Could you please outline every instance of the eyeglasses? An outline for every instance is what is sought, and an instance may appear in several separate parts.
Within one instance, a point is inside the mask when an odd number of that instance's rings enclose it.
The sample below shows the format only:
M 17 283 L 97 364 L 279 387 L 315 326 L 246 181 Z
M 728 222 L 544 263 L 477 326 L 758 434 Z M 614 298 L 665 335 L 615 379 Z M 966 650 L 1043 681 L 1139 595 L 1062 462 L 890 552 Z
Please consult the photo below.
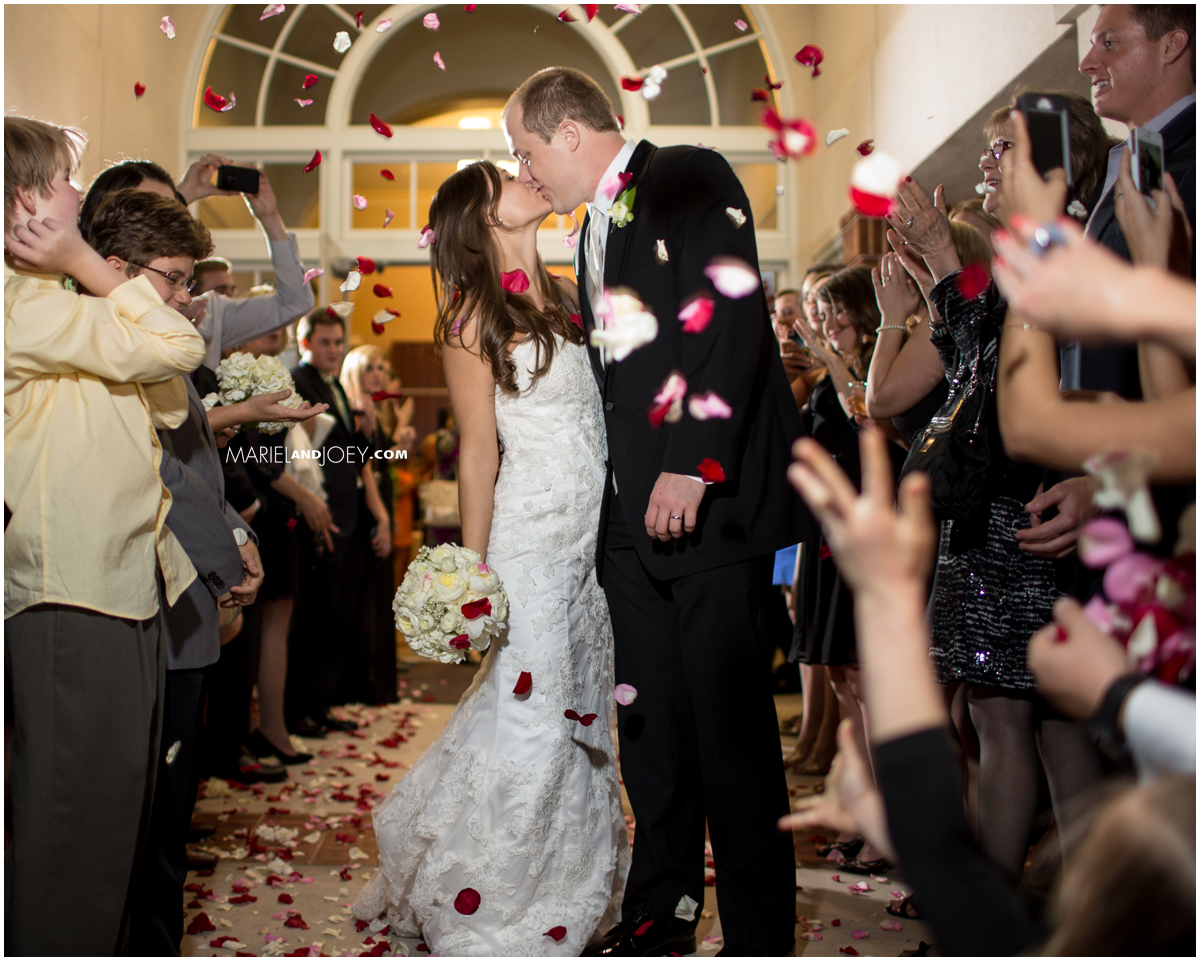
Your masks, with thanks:
M 999 161 L 1005 152 L 1015 146 L 1012 142 L 1001 139 L 995 141 L 985 150 L 984 157 L 990 156 Z
M 148 265 L 131 261 L 125 261 L 133 265 L 154 272 L 165 278 L 172 291 L 178 291 L 185 288 L 190 295 L 196 289 L 200 282 L 198 278 L 185 276 L 176 271 L 166 272 Z

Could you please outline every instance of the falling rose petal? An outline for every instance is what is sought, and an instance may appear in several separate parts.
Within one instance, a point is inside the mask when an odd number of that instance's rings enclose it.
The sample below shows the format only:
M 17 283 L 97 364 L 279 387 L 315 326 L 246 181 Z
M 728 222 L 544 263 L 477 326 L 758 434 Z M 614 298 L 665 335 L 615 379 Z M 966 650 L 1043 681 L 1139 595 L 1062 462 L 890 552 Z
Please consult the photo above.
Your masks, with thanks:
M 343 54 L 349 49 L 352 44 L 347 31 L 339 31 L 336 35 L 333 45 L 335 50 L 339 53 Z
M 725 481 L 726 475 L 724 470 L 720 463 L 713 459 L 706 457 L 698 464 L 697 469 L 702 478 L 712 483 L 720 483 Z
M 417 246 L 421 249 L 427 248 L 436 241 L 435 233 L 428 224 L 421 231 Z
M 761 102 L 770 100 L 770 94 L 764 89 L 756 88 L 752 88 L 751 99 L 752 102 Z
M 561 942 L 566 937 L 567 931 L 566 927 L 561 925 L 553 927 L 542 935 L 548 937 L 549 937 L 557 943 Z
M 583 330 L 582 316 L 578 313 L 572 313 L 569 318 L 571 323 L 576 326 L 581 330 Z
M 318 150 L 314 152 L 313 159 L 303 168 L 303 172 L 307 174 L 319 166 L 322 160 L 322 153 Z
M 366 209 L 368 204 L 367 200 L 364 195 L 354 194 L 352 197 L 352 203 L 355 209 L 361 211 Z
M 355 17 L 356 27 L 361 30 L 362 25 L 362 21 L 365 11 L 360 10 L 356 12 Z
M 395 215 L 391 208 L 385 208 L 385 217 L 383 223 L 383 227 L 386 228 L 393 220 Z
M 589 23 L 590 23 L 598 13 L 599 5 L 586 5 L 582 5 Z
M 444 71 L 446 70 L 446 66 L 439 52 L 434 52 L 433 59 L 435 63 L 438 68 Z
M 203 101 L 205 105 L 217 112 L 227 112 L 230 106 L 230 101 L 226 98 L 214 92 L 210 86 L 205 89 L 203 96 Z
M 308 89 L 319 82 L 319 76 L 314 74 L 306 74 L 302 84 L 302 89 Z
M 576 22 L 577 18 L 572 15 L 566 8 L 557 15 L 557 19 L 561 22 L 568 23 Z
M 653 404 L 648 415 L 651 426 L 658 428 L 663 422 L 676 423 L 682 419 L 682 402 L 687 390 L 687 381 L 679 372 L 673 372 L 667 378 L 653 400 Z
M 329 316 L 338 318 L 344 321 L 348 319 L 354 313 L 354 303 L 347 301 L 336 301 L 327 306 L 326 311 Z
M 389 169 L 384 168 L 380 170 L 380 174 L 382 178 L 391 181 L 395 181 L 395 176 L 393 172 Z
M 1078 542 L 1078 555 L 1081 562 L 1086 566 L 1093 569 L 1105 567 L 1133 551 L 1134 547 L 1133 539 L 1125 524 L 1116 518 L 1108 517 L 1099 517 L 1086 524 L 1081 530 Z
M 823 62 L 824 56 L 823 50 L 817 45 L 808 44 L 803 47 L 795 55 L 796 62 L 803 66 L 812 67 L 812 77 L 814 78 L 820 75 L 819 64 Z
M 475 4 L 468 4 L 463 7 L 464 11 L 468 13 L 473 12 L 477 5 Z
M 636 16 L 641 14 L 641 4 L 615 4 L 614 9 Z
M 399 311 L 391 309 L 384 309 L 376 312 L 372 319 L 372 323 L 381 326 L 392 321 L 402 315 Z M 373 399 L 387 399 L 387 396 L 381 398 L 373 395 Z M 399 397 L 400 393 L 394 396 Z
M 1085 472 L 1099 480 L 1101 488 L 1094 493 L 1093 502 L 1103 509 L 1123 509 L 1130 532 L 1139 543 L 1156 543 L 1161 537 L 1161 525 L 1148 489 L 1148 479 L 1155 462 L 1154 456 L 1142 451 L 1097 454 L 1087 459 L 1083 465 Z
M 683 333 L 701 333 L 711 321 L 714 309 L 714 301 L 709 297 L 703 294 L 697 294 L 679 312 L 678 317 L 683 323 Z
M 160 23 L 160 29 L 165 36 L 169 39 L 174 39 L 176 35 L 176 27 L 172 19 L 168 16 L 164 16 Z
M 517 696 L 522 696 L 530 692 L 532 688 L 532 677 L 530 671 L 522 671 L 513 690 L 513 694 Z
M 655 920 L 650 919 L 638 926 L 634 932 L 634 936 L 643 936 L 652 926 Z
M 876 151 L 856 164 L 851 175 L 849 187 L 849 196 L 852 203 L 859 212 L 868 217 L 881 217 L 888 213 L 902 175 L 902 169 L 896 161 L 883 151 Z
M 763 111 L 762 124 L 777 135 L 768 144 L 778 160 L 797 159 L 810 155 L 815 152 L 818 146 L 816 130 L 808 121 L 801 118 L 785 119 L 772 108 L 768 108 Z
M 569 249 L 574 249 L 577 243 L 576 239 L 580 226 L 578 221 L 573 212 L 569 214 L 572 224 L 572 228 L 563 238 L 563 244 Z
M 836 130 L 832 130 L 827 134 L 825 142 L 827 146 L 831 145 L 835 142 L 848 136 L 849 130 L 845 128 L 841 128 Z
M 425 15 L 422 22 L 425 27 L 433 31 L 437 31 L 440 27 L 440 22 L 437 14 L 432 12 Z
M 631 92 L 636 92 L 640 90 L 645 82 L 645 78 L 638 76 L 622 76 L 620 81 L 622 89 Z
M 375 296 L 382 299 L 391 298 L 393 295 L 393 291 L 392 287 L 377 282 L 372 289 Z
M 614 700 L 625 707 L 633 703 L 637 696 L 637 689 L 631 685 L 622 683 L 617 685 L 614 689 Z
M 311 268 L 305 272 L 302 283 L 306 284 L 315 278 L 323 275 L 325 271 L 323 268 Z
M 284 13 L 286 8 L 284 4 L 269 4 L 265 6 L 260 18 L 260 22 L 264 20 Z
M 371 258 L 364 256 L 356 256 L 355 260 L 357 269 L 364 276 L 372 275 L 377 268 L 376 262 Z
M 599 312 L 602 324 L 591 331 L 590 342 L 601 349 L 606 361 L 622 361 L 635 350 L 654 340 L 658 333 L 658 323 L 656 317 L 632 291 L 622 287 L 603 291 L 601 308 Z
M 392 138 L 394 132 L 391 126 L 379 118 L 372 112 L 369 117 L 369 121 L 371 126 L 377 133 L 386 138 Z
M 963 297 L 968 300 L 974 299 L 982 294 L 988 287 L 990 283 L 990 277 L 986 268 L 982 263 L 975 263 L 963 268 L 959 273 L 956 279 L 956 286 Z
M 347 276 L 346 280 L 340 285 L 339 289 L 343 292 L 352 292 L 360 287 L 362 278 L 358 271 L 350 271 Z
M 140 98 L 146 93 L 146 86 L 139 82 L 135 82 L 134 86 L 135 98 Z
M 709 391 L 703 394 L 693 395 L 688 402 L 688 411 L 695 420 L 722 419 L 729 419 L 732 415 L 732 408 L 715 392 Z
M 784 82 L 775 83 L 771 81 L 769 73 L 767 74 L 764 81 L 765 85 L 768 90 L 776 90 L 781 89 L 784 84 Z
M 851 931 L 851 935 L 852 939 L 859 940 L 869 938 L 869 933 L 865 930 L 857 929 Z
M 391 28 L 392 24 L 392 20 L 388 18 L 379 22 L 375 29 L 376 33 L 382 34 Z
M 521 269 L 502 273 L 502 288 L 506 291 L 517 294 L 525 293 L 530 288 L 530 282 L 527 274 Z
M 311 105 L 314 101 L 310 99 L 293 98 L 295 102 L 301 106 L 302 108 Z
M 745 21 L 737 18 L 734 22 L 734 26 L 741 32 L 745 32 L 749 26 Z
M 743 211 L 739 208 L 727 207 L 725 210 L 726 215 L 734 223 L 735 227 L 739 228 L 745 224 L 747 219 Z
M 856 147 L 857 152 L 864 157 L 869 156 L 875 149 L 873 139 L 868 139 L 859 143 Z
M 757 273 L 743 260 L 733 257 L 720 256 L 713 259 L 704 270 L 705 275 L 712 281 L 715 288 L 723 295 L 731 299 L 742 299 L 761 287 L 761 280 Z
M 898 920 L 892 919 L 887 919 L 879 923 L 880 928 L 886 931 L 897 932 L 901 931 L 903 929 L 902 925 Z
M 485 597 L 478 600 L 469 602 L 461 606 L 461 611 L 464 618 L 468 620 L 474 620 L 481 616 L 490 616 L 492 613 L 492 606 L 490 600 Z
M 664 264 L 669 261 L 669 257 L 664 238 L 656 240 L 656 261 L 660 264 Z

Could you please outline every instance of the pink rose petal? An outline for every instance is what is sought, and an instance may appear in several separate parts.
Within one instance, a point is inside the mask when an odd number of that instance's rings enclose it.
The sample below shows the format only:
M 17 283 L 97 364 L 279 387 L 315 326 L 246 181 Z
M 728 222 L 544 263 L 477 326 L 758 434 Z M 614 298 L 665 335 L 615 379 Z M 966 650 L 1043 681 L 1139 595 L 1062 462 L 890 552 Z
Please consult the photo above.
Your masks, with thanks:
M 879 923 L 880 928 L 886 931 L 898 932 L 903 929 L 902 925 L 897 919 L 887 919 Z
M 813 44 L 807 44 L 798 51 L 795 55 L 796 62 L 803 66 L 812 67 L 812 77 L 814 78 L 820 75 L 819 64 L 823 62 L 824 56 L 822 48 Z
M 701 421 L 711 419 L 729 419 L 732 414 L 732 408 L 718 395 L 711 390 L 705 393 L 693 395 L 688 402 L 688 410 L 693 418 Z
M 718 292 L 731 299 L 739 299 L 749 295 L 761 287 L 761 277 L 744 261 L 736 257 L 720 256 L 713 259 L 704 270 Z
M 614 699 L 621 705 L 627 706 L 633 703 L 637 696 L 637 690 L 632 685 L 621 683 L 623 684 L 617 684 L 614 690 Z
M 678 314 L 678 319 L 683 322 L 683 333 L 698 333 L 703 331 L 709 324 L 713 316 L 714 302 L 711 298 L 703 294 L 697 294 L 687 302 Z
M 168 16 L 164 16 L 160 23 L 160 29 L 168 39 L 174 39 L 176 35 L 176 27 L 172 19 Z
M 1079 560 L 1086 566 L 1092 568 L 1101 568 L 1130 553 L 1134 547 L 1133 539 L 1125 523 L 1113 517 L 1099 517 L 1086 524 L 1081 531 L 1078 543 Z
M 260 18 L 260 21 L 279 15 L 285 12 L 285 4 L 269 4 L 265 6 Z
M 741 32 L 745 32 L 749 26 L 744 20 L 738 19 L 734 21 L 734 26 Z
M 293 98 L 295 102 L 301 106 L 302 108 L 312 104 L 314 101 L 310 99 Z
M 859 940 L 868 938 L 869 934 L 866 930 L 857 929 L 851 931 L 851 935 L 852 939 Z
M 502 288 L 506 291 L 518 294 L 526 292 L 530 286 L 530 282 L 527 274 L 521 269 L 502 273 Z
M 437 14 L 432 12 L 425 15 L 422 22 L 425 27 L 430 30 L 437 31 L 441 25 Z
M 640 15 L 641 11 L 641 4 L 615 4 L 613 9 L 633 15 Z
M 364 195 L 354 194 L 352 197 L 352 203 L 355 209 L 360 211 L 365 210 L 368 204 L 367 200 Z
M 817 150 L 819 144 L 816 131 L 812 124 L 802 118 L 784 119 L 770 106 L 762 112 L 762 124 L 777 135 L 768 145 L 778 160 L 797 159 L 810 155 Z
M 323 268 L 313 268 L 306 271 L 303 277 L 303 283 L 307 284 L 313 279 L 317 277 L 322 276 L 325 272 Z
M 392 24 L 392 20 L 388 18 L 379 22 L 375 28 L 376 32 L 382 34 L 391 28 Z
M 417 245 L 420 250 L 426 248 L 435 242 L 435 233 L 428 224 L 422 230 Z
M 446 70 L 445 64 L 439 52 L 435 52 L 433 59 L 438 68 L 444 71 Z
M 848 889 L 853 894 L 862 894 L 871 891 L 872 888 L 864 881 L 862 881 L 849 885 Z
M 1118 603 L 1134 603 L 1144 596 L 1152 595 L 1159 565 L 1159 560 L 1145 553 L 1135 552 L 1123 556 L 1109 565 L 1105 572 L 1103 580 L 1104 591 L 1109 600 Z
M 393 220 L 395 215 L 393 211 L 389 208 L 385 208 L 385 217 L 383 223 L 383 227 L 386 228 Z

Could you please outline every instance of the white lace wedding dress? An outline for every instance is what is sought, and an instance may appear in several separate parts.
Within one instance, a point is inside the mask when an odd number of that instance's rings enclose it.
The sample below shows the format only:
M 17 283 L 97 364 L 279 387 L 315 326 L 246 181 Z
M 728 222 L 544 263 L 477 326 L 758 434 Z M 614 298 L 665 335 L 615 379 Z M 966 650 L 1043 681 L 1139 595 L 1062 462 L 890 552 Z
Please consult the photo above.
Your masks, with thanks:
M 355 901 L 354 915 L 367 921 L 385 912 L 395 935 L 422 938 L 433 954 L 465 956 L 577 956 L 592 937 L 616 921 L 629 861 L 610 727 L 613 698 L 612 641 L 606 602 L 595 576 L 595 545 L 604 475 L 605 439 L 599 396 L 585 347 L 561 342 L 549 372 L 530 389 L 535 349 L 528 341 L 513 349 L 521 392 L 516 397 L 496 389 L 496 422 L 503 447 L 487 561 L 497 572 L 511 599 L 507 631 L 493 642 L 476 677 L 439 737 L 374 811 L 381 870 Z M 481 904 L 472 915 L 459 913 L 454 900 L 465 887 L 479 892 Z M 520 697 L 512 692 L 524 670 L 532 674 L 532 691 Z M 569 710 L 598 716 L 588 727 L 563 715 Z M 555 928 L 566 928 L 560 941 L 547 934 Z

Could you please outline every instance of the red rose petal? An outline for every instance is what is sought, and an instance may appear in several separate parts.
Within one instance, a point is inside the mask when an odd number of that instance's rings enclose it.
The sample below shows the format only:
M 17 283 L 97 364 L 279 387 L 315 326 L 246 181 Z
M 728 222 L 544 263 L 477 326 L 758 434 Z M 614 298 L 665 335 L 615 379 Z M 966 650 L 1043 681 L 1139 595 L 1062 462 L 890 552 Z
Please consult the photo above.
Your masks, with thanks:
M 307 89 L 315 85 L 319 82 L 319 76 L 314 74 L 307 74 L 302 83 L 302 89 Z
M 566 926 L 556 926 L 545 932 L 543 935 L 551 938 L 557 943 L 562 941 L 566 936 L 567 933 Z M 593 11 L 596 9 L 593 6 Z
M 362 19 L 364 15 L 364 11 L 356 11 L 355 20 L 356 18 L 356 27 L 361 29 Z
M 363 256 L 358 256 L 355 258 L 357 270 L 364 276 L 374 273 L 376 269 L 376 262 L 371 258 Z
M 395 176 L 391 170 L 385 168 L 380 170 L 381 177 L 390 181 L 395 180 Z
M 394 132 L 391 126 L 379 118 L 373 113 L 371 113 L 369 119 L 370 124 L 375 131 L 386 138 L 392 138 Z
M 593 713 L 589 713 L 579 718 L 579 722 L 586 727 L 591 725 L 597 717 L 597 714 Z
M 768 90 L 776 90 L 781 89 L 784 84 L 783 82 L 773 83 L 770 78 L 769 74 L 767 74 L 764 81 Z
M 137 98 L 141 98 L 146 91 L 146 86 L 139 82 L 135 82 L 134 89 L 136 99 Z
M 689 300 L 680 311 L 678 317 L 683 323 L 683 333 L 701 333 L 708 325 L 713 317 L 714 302 L 711 298 L 703 294 L 698 294 Z
M 468 887 L 461 890 L 457 895 L 454 901 L 454 906 L 457 912 L 468 916 L 474 914 L 479 908 L 481 901 L 481 897 L 478 891 Z
M 394 392 L 383 390 L 373 392 L 372 397 L 372 401 L 377 402 L 384 401 L 390 399 L 394 399 L 398 400 L 402 399 L 404 395 L 399 392 Z
M 470 640 L 468 634 L 461 634 L 449 641 L 449 645 L 455 649 L 464 650 L 470 648 Z
M 856 148 L 860 155 L 864 156 L 869 156 L 875 149 L 873 139 L 867 139 L 858 144 Z
M 377 283 L 372 288 L 375 296 L 381 298 L 391 298 L 393 295 L 393 291 L 392 287 L 382 284 Z
M 347 882 L 352 880 L 352 875 L 349 867 L 344 867 L 339 873 L 340 879 Z
M 831 920 L 831 926 L 841 926 L 841 920 L 836 918 Z
M 564 713 L 564 718 L 574 721 L 578 721 L 581 719 L 579 714 L 572 709 L 567 709 Z
M 530 671 L 522 671 L 519 676 L 517 683 L 513 690 L 513 695 L 521 696 L 529 693 L 532 687 L 532 679 Z
M 820 75 L 819 64 L 823 62 L 824 56 L 823 50 L 818 45 L 808 44 L 795 54 L 795 59 L 800 65 L 812 68 L 812 78 Z
M 819 559 L 832 559 L 833 555 L 832 551 L 827 544 L 822 544 L 819 553 Z
M 311 161 L 303 168 L 303 172 L 306 173 L 310 172 L 320 165 L 322 158 L 321 151 L 316 150 Z
M 643 77 L 637 76 L 622 76 L 620 81 L 622 89 L 631 92 L 635 92 L 641 89 L 645 82 Z
M 310 928 L 309 927 L 298 912 L 284 921 L 284 926 L 290 928 L 306 930 Z
M 634 936 L 642 936 L 650 929 L 655 920 L 651 919 L 642 923 L 634 932 Z
M 472 620 L 476 619 L 480 616 L 487 616 L 492 614 L 492 606 L 489 598 L 485 597 L 478 600 L 469 602 L 461 606 L 462 615 L 468 620 Z
M 856 210 L 865 216 L 879 218 L 884 217 L 889 211 L 891 207 L 891 198 L 865 192 L 851 186 L 849 190 L 849 198 Z
M 294 903 L 294 897 L 289 893 L 283 892 L 279 894 L 277 899 L 279 903 L 288 904 Z
M 768 91 L 764 89 L 756 88 L 752 88 L 751 102 L 760 101 L 768 101 L 770 98 Z
M 570 316 L 570 322 L 575 325 L 582 330 L 583 328 L 582 316 L 578 313 L 572 313 Z
M 853 956 L 858 956 L 859 952 L 852 946 L 846 946 L 838 948 L 841 953 Z
M 227 935 L 216 938 L 208 943 L 210 947 L 218 948 L 222 948 L 226 942 L 239 940 L 236 936 L 229 936 Z
M 570 14 L 569 10 L 564 9 L 557 15 L 557 19 L 561 22 L 568 23 L 576 22 L 577 18 Z
M 223 112 L 228 103 L 226 98 L 213 92 L 211 86 L 205 88 L 203 96 L 203 102 L 213 110 L 219 112 Z
M 975 263 L 963 268 L 956 279 L 956 286 L 964 298 L 970 300 L 976 298 L 986 290 L 990 282 L 990 278 L 986 269 L 982 263 Z
M 190 935 L 194 935 L 211 931 L 215 931 L 216 927 L 209 916 L 205 912 L 201 912 L 194 917 L 187 927 L 186 932 Z
M 385 330 L 385 326 L 381 323 L 371 320 L 371 326 L 372 332 L 376 335 L 382 335 Z
M 477 4 L 469 4 L 463 6 L 464 12 L 471 13 L 476 8 Z
M 705 457 L 698 465 L 697 469 L 703 479 L 715 483 L 725 482 L 726 477 L 725 472 L 720 463 L 711 458 Z
M 235 904 L 255 902 L 257 901 L 257 897 L 249 894 L 242 894 L 235 897 L 230 897 L 227 902 L 231 904 Z
M 518 294 L 523 293 L 529 289 L 530 283 L 529 278 L 523 269 L 518 269 L 514 271 L 502 273 L 502 288 L 506 291 Z

